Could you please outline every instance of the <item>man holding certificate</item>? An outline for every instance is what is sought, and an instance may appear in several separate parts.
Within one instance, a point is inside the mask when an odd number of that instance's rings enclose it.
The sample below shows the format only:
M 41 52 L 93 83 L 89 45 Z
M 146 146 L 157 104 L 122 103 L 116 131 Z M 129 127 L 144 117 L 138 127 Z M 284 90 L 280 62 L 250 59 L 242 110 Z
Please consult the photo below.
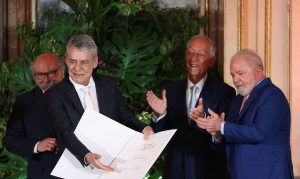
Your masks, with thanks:
M 90 108 L 120 123 L 138 131 L 143 131 L 145 139 L 150 136 L 153 132 L 152 128 L 137 120 L 123 101 L 118 89 L 118 82 L 112 77 L 92 75 L 93 70 L 97 67 L 98 63 L 97 46 L 92 38 L 88 35 L 84 34 L 80 34 L 72 37 L 67 44 L 66 53 L 66 63 L 69 76 L 65 78 L 62 82 L 55 86 L 46 93 L 46 99 L 48 104 L 50 115 L 54 128 L 58 135 L 59 139 L 59 152 L 62 152 L 65 147 L 80 161 L 82 165 L 91 165 L 99 169 L 107 171 L 114 171 L 112 167 L 105 165 L 100 162 L 101 155 L 90 151 L 75 135 L 74 131 L 79 121 L 83 114 L 85 109 Z

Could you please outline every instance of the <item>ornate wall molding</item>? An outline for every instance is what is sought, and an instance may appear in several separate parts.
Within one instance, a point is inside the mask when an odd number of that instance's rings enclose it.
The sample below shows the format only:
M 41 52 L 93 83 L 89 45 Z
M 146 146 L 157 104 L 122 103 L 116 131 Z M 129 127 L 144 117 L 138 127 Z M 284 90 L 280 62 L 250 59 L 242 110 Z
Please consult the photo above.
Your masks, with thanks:
M 271 42 L 272 24 L 272 0 L 266 0 L 265 3 L 265 53 L 264 58 L 265 68 L 265 72 L 266 76 L 270 77 L 271 75 Z
M 300 72 L 299 68 L 300 64 L 300 52 L 299 48 L 300 40 L 300 26 L 299 22 L 300 16 L 300 0 L 288 0 L 289 7 L 288 5 L 289 11 L 289 28 L 290 26 L 289 35 L 289 40 L 290 44 L 289 47 L 290 51 L 289 60 L 290 65 L 289 68 L 289 73 L 290 99 L 291 113 L 292 117 L 291 128 L 291 141 L 293 164 L 294 172 L 295 176 L 300 176 L 300 126 L 300 111 L 299 113 L 300 105 L 300 82 L 299 80 Z

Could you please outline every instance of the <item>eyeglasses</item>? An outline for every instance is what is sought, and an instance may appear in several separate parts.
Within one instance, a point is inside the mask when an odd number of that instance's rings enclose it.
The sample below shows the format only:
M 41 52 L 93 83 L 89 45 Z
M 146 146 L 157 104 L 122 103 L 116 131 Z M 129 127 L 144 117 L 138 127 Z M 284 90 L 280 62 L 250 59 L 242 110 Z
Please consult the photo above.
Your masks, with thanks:
M 48 78 L 52 78 L 56 77 L 58 69 L 60 68 L 58 67 L 57 69 L 44 73 L 39 72 L 35 73 L 34 72 L 34 77 L 39 80 L 43 80 L 46 76 Z

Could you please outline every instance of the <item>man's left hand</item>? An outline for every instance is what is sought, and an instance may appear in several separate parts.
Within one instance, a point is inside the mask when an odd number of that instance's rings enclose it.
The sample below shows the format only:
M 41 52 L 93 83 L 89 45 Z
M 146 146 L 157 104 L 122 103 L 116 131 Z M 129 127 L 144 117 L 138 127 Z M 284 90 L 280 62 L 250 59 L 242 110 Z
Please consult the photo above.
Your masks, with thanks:
M 225 116 L 225 113 L 222 113 L 220 116 L 216 113 L 210 109 L 208 109 L 208 113 L 211 115 L 206 118 L 204 118 L 198 117 L 195 121 L 199 127 L 207 130 L 211 135 L 215 137 L 219 137 L 220 136 L 220 132 L 221 124 L 224 120 Z

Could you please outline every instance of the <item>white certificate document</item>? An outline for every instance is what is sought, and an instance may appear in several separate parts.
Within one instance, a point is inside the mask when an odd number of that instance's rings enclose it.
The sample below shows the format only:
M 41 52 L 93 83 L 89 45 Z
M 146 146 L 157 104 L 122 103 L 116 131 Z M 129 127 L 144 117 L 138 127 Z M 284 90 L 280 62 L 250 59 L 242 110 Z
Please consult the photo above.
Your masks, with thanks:
M 139 179 L 143 178 L 159 156 L 176 131 L 177 129 L 160 132 L 150 136 L 148 140 L 143 140 L 143 134 L 135 131 L 93 110 L 87 109 L 84 113 L 74 132 L 77 137 L 90 151 L 101 155 L 101 162 L 106 165 L 109 165 L 115 168 L 115 172 L 107 172 L 97 169 L 92 169 L 89 167 L 83 167 L 76 157 L 71 154 L 66 148 L 52 172 L 51 175 L 67 179 L 80 179 L 84 178 L 93 179 Z

